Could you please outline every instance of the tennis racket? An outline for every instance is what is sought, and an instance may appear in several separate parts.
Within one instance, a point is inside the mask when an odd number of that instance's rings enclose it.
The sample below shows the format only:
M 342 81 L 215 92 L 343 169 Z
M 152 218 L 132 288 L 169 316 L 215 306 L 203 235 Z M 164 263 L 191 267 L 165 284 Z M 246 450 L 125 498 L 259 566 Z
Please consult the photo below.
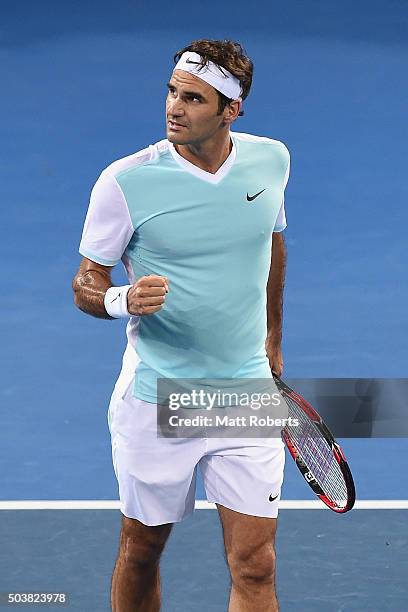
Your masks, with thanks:
M 355 488 L 352 476 L 343 451 L 318 413 L 306 400 L 281 380 L 279 376 L 273 373 L 274 379 L 278 389 L 288 407 L 288 416 L 297 420 L 298 425 L 286 425 L 282 431 L 282 438 L 301 473 L 314 492 L 329 508 L 338 513 L 345 513 L 353 508 L 355 501 Z

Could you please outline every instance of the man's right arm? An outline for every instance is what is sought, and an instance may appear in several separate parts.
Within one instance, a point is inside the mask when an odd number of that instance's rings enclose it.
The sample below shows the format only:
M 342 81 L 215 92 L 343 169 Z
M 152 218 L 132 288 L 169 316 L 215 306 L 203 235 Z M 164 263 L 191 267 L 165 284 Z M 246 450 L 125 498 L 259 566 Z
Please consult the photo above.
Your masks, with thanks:
M 84 312 L 98 318 L 113 319 L 106 311 L 104 301 L 107 290 L 112 287 L 111 274 L 112 266 L 106 266 L 95 262 L 83 256 L 78 272 L 72 282 L 74 293 L 74 301 L 77 307 Z M 138 279 L 129 290 L 127 296 L 127 308 L 130 315 L 137 316 L 152 314 L 162 309 L 165 299 L 165 294 L 169 291 L 168 278 L 157 275 L 148 275 Z
M 72 286 L 74 293 L 74 301 L 76 306 L 82 311 L 95 317 L 109 319 L 113 319 L 106 311 L 104 304 L 104 299 L 106 291 L 112 286 L 111 275 L 112 266 L 105 266 L 84 257 L 82 260 L 78 271 L 72 282 Z

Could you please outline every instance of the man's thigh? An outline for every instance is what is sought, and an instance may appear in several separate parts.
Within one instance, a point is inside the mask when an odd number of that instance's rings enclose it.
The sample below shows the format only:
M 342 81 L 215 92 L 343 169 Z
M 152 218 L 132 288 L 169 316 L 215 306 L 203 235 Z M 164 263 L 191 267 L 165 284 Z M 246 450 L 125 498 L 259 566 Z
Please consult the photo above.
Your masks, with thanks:
M 121 394 L 113 393 L 109 409 L 109 425 L 112 443 L 112 456 L 115 473 L 118 481 L 122 515 L 137 520 L 148 526 L 154 526 L 181 521 L 194 510 L 196 474 L 196 466 L 205 449 L 204 441 L 197 439 L 167 439 L 157 437 L 157 405 L 134 398 L 132 392 L 133 386 L 132 381 Z
M 284 473 L 285 456 L 284 445 L 280 439 L 208 439 L 208 453 L 199 461 L 208 501 L 251 517 L 270 518 L 277 518 L 281 489 Z

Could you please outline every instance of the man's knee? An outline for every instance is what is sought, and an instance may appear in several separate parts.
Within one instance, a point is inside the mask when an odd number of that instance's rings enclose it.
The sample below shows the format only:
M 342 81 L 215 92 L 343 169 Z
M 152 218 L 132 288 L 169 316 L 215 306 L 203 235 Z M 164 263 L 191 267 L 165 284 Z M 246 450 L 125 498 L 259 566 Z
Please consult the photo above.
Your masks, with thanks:
M 172 525 L 170 524 L 155 526 L 147 526 L 136 520 L 123 517 L 120 544 L 119 557 L 121 561 L 141 572 L 154 570 L 157 566 L 166 542 L 171 530 Z
M 257 548 L 231 552 L 227 558 L 232 580 L 235 585 L 244 587 L 249 586 L 274 585 L 275 581 L 276 556 L 273 544 L 269 543 Z

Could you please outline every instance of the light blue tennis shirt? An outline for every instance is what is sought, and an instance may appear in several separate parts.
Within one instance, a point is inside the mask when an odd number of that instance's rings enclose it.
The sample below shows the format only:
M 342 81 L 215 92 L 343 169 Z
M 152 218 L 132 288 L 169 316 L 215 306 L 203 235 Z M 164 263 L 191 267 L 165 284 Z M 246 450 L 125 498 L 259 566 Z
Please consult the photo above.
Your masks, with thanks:
M 204 171 L 182 157 L 167 139 L 113 163 L 103 171 L 93 189 L 79 250 L 82 255 L 104 265 L 115 265 L 122 259 L 131 285 L 142 276 L 153 274 L 167 276 L 170 288 L 162 309 L 154 314 L 131 318 L 127 327 L 128 344 L 122 367 L 135 373 L 133 395 L 152 404 L 157 402 L 157 378 L 271 378 L 271 373 L 265 347 L 266 333 L 266 288 L 271 262 L 272 233 L 286 227 L 284 208 L 284 191 L 289 175 L 289 153 L 284 143 L 268 138 L 231 131 L 232 149 L 228 158 L 215 174 Z

